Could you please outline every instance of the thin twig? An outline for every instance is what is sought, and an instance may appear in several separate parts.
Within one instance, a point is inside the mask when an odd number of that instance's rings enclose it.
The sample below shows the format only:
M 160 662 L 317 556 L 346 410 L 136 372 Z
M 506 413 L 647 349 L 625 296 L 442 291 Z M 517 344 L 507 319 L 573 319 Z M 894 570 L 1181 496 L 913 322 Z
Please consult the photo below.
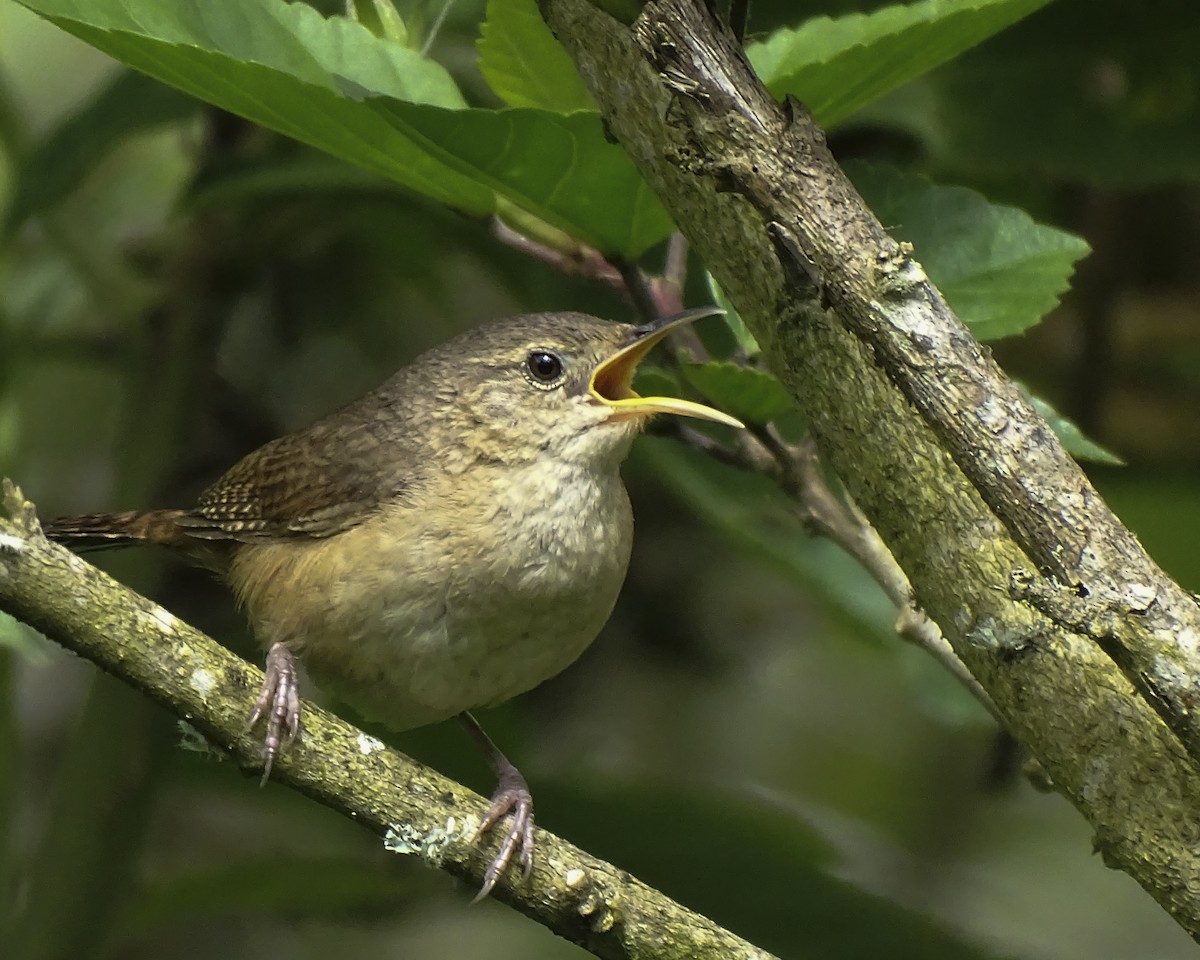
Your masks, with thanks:
M 794 447 L 786 444 L 771 425 L 751 425 L 748 430 L 778 464 L 781 485 L 805 525 L 813 534 L 826 537 L 854 557 L 880 586 L 899 611 L 895 624 L 896 632 L 904 639 L 927 651 L 946 667 L 999 722 L 1004 723 L 994 702 L 956 654 L 938 627 L 917 604 L 909 580 L 875 530 L 852 501 L 835 493 L 827 481 L 816 443 L 809 439 Z
M 684 309 L 683 296 L 687 270 L 689 245 L 684 235 L 677 231 L 670 236 L 662 276 L 651 279 L 651 285 L 660 314 L 664 316 L 676 313 Z
M 620 272 L 596 249 L 580 242 L 569 249 L 549 246 L 524 235 L 496 216 L 492 222 L 493 234 L 502 243 L 564 273 L 598 280 L 621 292 L 626 290 L 625 281 Z
M 455 0 L 445 0 L 430 28 L 420 51 L 420 55 L 423 57 L 427 56 L 438 35 Z
M 625 290 L 633 304 L 636 311 L 644 323 L 651 324 L 661 317 L 652 284 L 638 265 L 624 258 L 612 258 L 613 264 L 623 279 Z
M 656 436 L 674 438 L 726 465 L 762 473 L 774 477 L 778 477 L 778 471 L 774 462 L 769 456 L 756 459 L 749 455 L 745 444 L 736 448 L 724 444 L 692 426 L 684 419 L 675 417 L 659 418 L 652 422 L 647 432 Z

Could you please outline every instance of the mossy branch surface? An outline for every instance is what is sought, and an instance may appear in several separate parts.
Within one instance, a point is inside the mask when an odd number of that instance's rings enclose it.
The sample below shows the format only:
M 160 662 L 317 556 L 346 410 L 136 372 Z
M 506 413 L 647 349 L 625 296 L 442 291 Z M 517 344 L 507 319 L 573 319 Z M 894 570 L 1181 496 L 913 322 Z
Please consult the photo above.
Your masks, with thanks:
M 211 743 L 253 773 L 261 767 L 261 740 L 246 730 L 246 720 L 263 679 L 262 672 L 156 604 L 134 592 L 42 535 L 33 506 L 6 480 L 0 518 L 0 608 L 140 690 L 198 729 Z M 495 834 L 475 835 L 488 804 L 480 796 L 391 748 L 316 705 L 305 702 L 301 735 L 276 763 L 271 778 L 301 792 L 384 837 L 389 849 L 417 856 L 478 889 L 498 841 Z M 500 881 L 492 895 L 598 956 L 616 960 L 771 959 L 769 955 L 612 865 L 591 856 L 545 830 L 538 830 L 534 870 L 527 880 L 514 870 Z
M 794 394 L 822 451 L 909 578 L 917 605 L 932 617 L 1016 734 L 1096 829 L 1096 845 L 1108 864 L 1131 873 L 1192 935 L 1200 939 L 1200 710 L 1200 607 L 1149 559 L 1020 393 L 952 313 L 907 246 L 894 242 L 863 203 L 828 151 L 823 134 L 799 102 L 776 103 L 759 82 L 733 37 L 702 0 L 650 0 L 631 27 L 614 20 L 587 0 L 539 0 L 544 17 L 578 65 L 614 137 L 625 147 L 767 351 L 774 370 Z

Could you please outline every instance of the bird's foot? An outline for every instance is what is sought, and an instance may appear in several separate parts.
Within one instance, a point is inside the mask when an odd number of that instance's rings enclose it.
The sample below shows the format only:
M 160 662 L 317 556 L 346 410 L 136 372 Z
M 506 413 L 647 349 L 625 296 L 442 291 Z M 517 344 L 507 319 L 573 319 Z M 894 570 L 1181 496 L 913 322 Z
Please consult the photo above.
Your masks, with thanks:
M 505 760 L 508 769 L 501 772 L 498 784 L 492 795 L 489 809 L 480 826 L 479 833 L 488 831 L 507 815 L 512 815 L 499 851 L 485 872 L 483 885 L 474 899 L 477 903 L 487 896 L 507 870 L 515 856 L 521 866 L 523 876 L 528 877 L 532 869 L 534 845 L 534 829 L 533 800 L 527 783 L 519 771 Z
M 298 688 L 298 673 L 295 657 L 283 643 L 274 643 L 268 650 L 265 665 L 265 677 L 260 693 L 247 722 L 247 730 L 251 730 L 264 720 L 266 729 L 263 740 L 263 772 L 261 782 L 265 784 L 270 775 L 274 761 L 298 734 L 300 726 L 300 702 Z
M 462 712 L 458 718 L 472 738 L 477 742 L 497 776 L 498 782 L 491 798 L 491 805 L 479 828 L 479 834 L 488 831 L 507 815 L 511 814 L 511 820 L 498 853 L 486 870 L 482 887 L 473 902 L 477 902 L 487 896 L 504 875 L 515 856 L 522 868 L 523 876 L 528 877 L 532 869 L 535 840 L 535 828 L 532 797 L 526 779 L 496 746 L 469 712 Z

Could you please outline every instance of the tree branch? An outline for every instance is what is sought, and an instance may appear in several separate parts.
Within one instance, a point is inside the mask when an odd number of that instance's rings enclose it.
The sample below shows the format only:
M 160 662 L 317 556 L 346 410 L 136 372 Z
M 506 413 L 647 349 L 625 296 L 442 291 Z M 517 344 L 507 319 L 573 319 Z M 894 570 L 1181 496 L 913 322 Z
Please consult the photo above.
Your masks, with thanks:
M 6 479 L 0 519 L 0 608 L 132 685 L 189 722 L 241 765 L 256 772 L 261 765 L 261 742 L 246 730 L 245 720 L 262 682 L 262 673 L 166 611 L 42 536 L 32 505 Z M 395 852 L 412 854 L 477 888 L 494 853 L 495 834 L 477 843 L 477 828 L 488 807 L 485 799 L 396 751 L 313 704 L 305 702 L 302 734 L 274 764 L 273 778 L 374 831 Z M 618 869 L 539 828 L 533 873 L 526 881 L 514 870 L 500 880 L 493 896 L 596 955 L 617 960 L 673 960 L 687 958 L 772 958 L 767 954 Z
M 1194 937 L 1199 937 L 1200 815 L 1200 711 L 1192 711 L 1200 675 L 1200 612 L 1190 596 L 1161 572 L 1109 510 L 1047 427 L 945 304 L 907 248 L 889 237 L 841 173 L 817 127 L 799 103 L 776 104 L 754 75 L 735 41 L 700 0 L 651 0 L 629 28 L 582 0 L 539 0 L 543 15 L 574 59 L 601 108 L 607 128 L 624 145 L 764 347 L 773 368 L 796 397 L 823 453 L 908 577 L 917 605 L 928 613 L 1016 734 L 1096 829 L 1096 844 L 1108 863 L 1132 874 Z

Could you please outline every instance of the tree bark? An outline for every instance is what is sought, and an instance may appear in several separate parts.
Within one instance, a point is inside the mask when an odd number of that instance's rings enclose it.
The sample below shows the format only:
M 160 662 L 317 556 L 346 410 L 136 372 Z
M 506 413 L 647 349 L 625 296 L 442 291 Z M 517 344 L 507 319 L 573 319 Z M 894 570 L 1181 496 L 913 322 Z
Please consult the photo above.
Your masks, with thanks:
M 841 172 L 809 114 L 798 102 L 776 103 L 759 82 L 731 35 L 701 0 L 652 0 L 628 27 L 583 0 L 539 0 L 544 17 L 577 64 L 613 135 L 625 147 L 763 345 L 774 370 L 794 395 L 822 451 L 909 576 L 917 604 L 933 618 L 1016 734 L 1093 826 L 1106 863 L 1131 873 L 1192 935 L 1200 940 L 1200 712 L 1194 710 L 1200 683 L 1200 607 L 1149 559 L 1134 536 L 1117 520 L 1035 411 L 949 309 L 908 248 L 889 237 Z

